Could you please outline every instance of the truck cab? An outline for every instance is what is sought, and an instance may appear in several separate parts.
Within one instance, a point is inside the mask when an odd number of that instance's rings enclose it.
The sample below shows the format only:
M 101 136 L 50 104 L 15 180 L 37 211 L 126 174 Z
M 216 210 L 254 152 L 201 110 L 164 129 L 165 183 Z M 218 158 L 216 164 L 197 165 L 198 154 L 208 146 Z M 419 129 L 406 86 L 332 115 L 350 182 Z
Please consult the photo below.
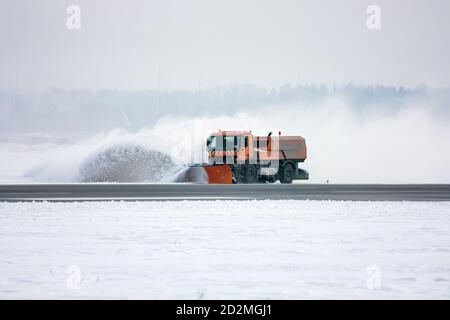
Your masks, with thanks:
M 219 131 L 209 136 L 206 143 L 208 154 L 208 158 L 209 162 L 222 163 L 226 163 L 230 164 L 244 162 L 250 158 L 252 154 L 253 144 L 253 137 L 250 132 L 242 131 Z

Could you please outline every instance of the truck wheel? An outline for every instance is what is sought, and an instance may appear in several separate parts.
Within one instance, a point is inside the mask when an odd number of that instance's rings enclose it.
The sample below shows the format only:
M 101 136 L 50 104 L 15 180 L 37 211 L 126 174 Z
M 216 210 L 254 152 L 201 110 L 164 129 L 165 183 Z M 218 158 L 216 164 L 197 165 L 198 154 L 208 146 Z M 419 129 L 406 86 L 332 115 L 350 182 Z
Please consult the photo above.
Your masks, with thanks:
M 235 166 L 237 167 L 233 167 L 233 180 L 232 180 L 234 184 L 238 184 L 245 183 L 244 180 L 243 170 L 239 167 Z
M 255 183 L 257 180 L 257 172 L 256 167 L 252 165 L 248 165 L 245 170 L 244 177 L 244 182 L 247 183 Z
M 292 183 L 294 176 L 294 168 L 292 164 L 288 163 L 282 168 L 280 176 L 280 182 L 284 184 L 288 184 Z

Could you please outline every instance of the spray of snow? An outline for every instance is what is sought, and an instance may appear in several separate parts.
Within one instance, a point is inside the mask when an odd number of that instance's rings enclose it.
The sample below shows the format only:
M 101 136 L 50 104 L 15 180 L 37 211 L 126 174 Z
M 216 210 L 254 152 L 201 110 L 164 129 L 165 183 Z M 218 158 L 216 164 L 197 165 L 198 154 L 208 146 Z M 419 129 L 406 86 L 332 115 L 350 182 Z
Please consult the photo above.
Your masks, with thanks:
M 154 181 L 158 181 L 174 166 L 169 156 L 161 152 L 146 149 L 138 145 L 130 145 L 126 146 L 120 145 L 111 147 L 103 152 L 95 154 L 84 161 L 80 168 L 80 172 L 83 182 L 131 182 Z
M 159 181 L 164 182 L 168 182 L 187 183 L 208 184 L 208 176 L 205 170 L 201 167 L 194 167 L 184 166 L 178 169 L 174 172 L 166 175 L 164 178 Z
M 163 137 L 157 135 L 153 135 L 151 130 L 144 130 L 138 133 L 131 133 L 121 129 L 117 129 L 104 134 L 100 134 L 90 139 L 75 144 L 54 146 L 48 154 L 30 168 L 24 175 L 34 181 L 45 182 L 124 182 L 159 181 L 168 173 L 179 167 L 179 161 L 172 161 L 177 157 L 172 157 L 163 151 L 162 145 Z

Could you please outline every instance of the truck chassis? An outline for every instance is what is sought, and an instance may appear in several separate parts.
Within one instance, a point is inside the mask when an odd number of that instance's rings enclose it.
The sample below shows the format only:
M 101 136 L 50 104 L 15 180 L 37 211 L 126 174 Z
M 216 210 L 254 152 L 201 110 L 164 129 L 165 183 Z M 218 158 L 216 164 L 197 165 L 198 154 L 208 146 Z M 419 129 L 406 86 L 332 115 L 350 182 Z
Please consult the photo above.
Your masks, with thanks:
M 278 166 L 272 167 L 270 163 L 264 164 L 229 164 L 230 167 L 233 173 L 233 183 L 251 183 L 266 182 L 273 183 L 279 180 L 284 184 L 290 184 L 294 180 L 305 180 L 309 179 L 309 175 L 306 170 L 299 168 L 298 164 L 302 161 L 296 160 L 280 160 Z

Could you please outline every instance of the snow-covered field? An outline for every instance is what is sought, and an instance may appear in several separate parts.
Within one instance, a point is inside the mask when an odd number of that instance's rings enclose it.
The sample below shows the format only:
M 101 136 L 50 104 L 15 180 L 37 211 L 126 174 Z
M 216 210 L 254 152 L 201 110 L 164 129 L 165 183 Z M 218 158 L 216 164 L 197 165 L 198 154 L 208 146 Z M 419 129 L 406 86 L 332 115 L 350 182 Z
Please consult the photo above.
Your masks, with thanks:
M 0 203 L 0 298 L 162 298 L 187 299 L 248 298 L 252 299 L 319 298 L 450 298 L 450 202 L 363 202 L 307 201 L 168 201 L 162 202 L 7 203 Z

